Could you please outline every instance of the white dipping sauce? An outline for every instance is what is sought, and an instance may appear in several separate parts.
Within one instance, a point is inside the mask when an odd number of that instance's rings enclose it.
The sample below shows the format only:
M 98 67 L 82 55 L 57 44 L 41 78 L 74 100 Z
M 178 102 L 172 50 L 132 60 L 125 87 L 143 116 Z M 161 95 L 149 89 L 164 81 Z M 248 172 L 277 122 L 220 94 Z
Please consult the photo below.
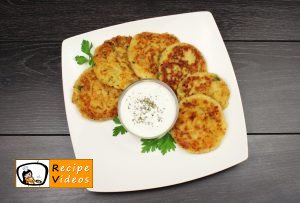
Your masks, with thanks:
M 146 139 L 150 139 L 162 136 L 168 132 L 172 127 L 175 123 L 178 115 L 178 103 L 177 98 L 175 94 L 170 87 L 161 81 L 149 79 L 140 80 L 131 85 L 124 91 L 119 100 L 118 107 L 118 115 L 120 120 L 126 129 L 130 132 L 135 135 Z

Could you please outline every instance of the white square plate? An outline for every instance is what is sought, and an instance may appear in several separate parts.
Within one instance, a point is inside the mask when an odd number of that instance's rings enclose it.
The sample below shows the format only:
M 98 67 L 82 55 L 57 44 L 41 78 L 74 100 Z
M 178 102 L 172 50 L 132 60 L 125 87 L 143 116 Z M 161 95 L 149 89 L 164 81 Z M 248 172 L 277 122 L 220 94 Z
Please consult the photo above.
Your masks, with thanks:
M 243 109 L 237 82 L 230 59 L 214 18 L 210 12 L 196 12 L 153 18 L 126 23 L 105 28 L 72 37 L 63 41 L 62 48 L 62 70 L 65 105 L 70 134 L 76 158 L 86 158 L 94 160 L 94 185 L 88 190 L 103 192 L 114 192 L 140 190 L 161 187 L 185 182 L 206 176 L 223 170 L 239 163 L 247 159 L 248 155 L 247 137 Z M 228 129 L 220 147 L 213 151 L 205 154 L 191 154 L 184 151 L 178 145 L 175 151 L 168 153 L 164 156 L 159 152 L 145 154 L 141 152 L 141 144 L 140 139 L 128 133 L 117 137 L 111 136 L 114 125 L 113 121 L 98 122 L 85 119 L 80 114 L 77 107 L 71 102 L 72 88 L 76 80 L 87 66 L 78 66 L 73 58 L 80 53 L 81 43 L 83 39 L 91 41 L 95 48 L 106 40 L 118 35 L 134 35 L 142 31 L 156 32 L 160 33 L 167 32 L 175 35 L 183 42 L 191 43 L 199 49 L 206 59 L 208 66 L 208 71 L 219 74 L 228 84 L 231 94 L 229 105 L 224 112 L 228 125 Z

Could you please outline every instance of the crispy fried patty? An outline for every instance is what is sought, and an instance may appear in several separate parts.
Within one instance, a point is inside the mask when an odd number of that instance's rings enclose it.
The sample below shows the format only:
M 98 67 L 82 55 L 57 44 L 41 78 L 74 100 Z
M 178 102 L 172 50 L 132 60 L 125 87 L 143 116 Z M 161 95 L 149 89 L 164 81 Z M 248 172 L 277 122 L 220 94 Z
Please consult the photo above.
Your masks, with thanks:
M 96 65 L 95 70 L 96 75 L 100 81 L 107 85 L 114 87 L 118 89 L 124 89 L 130 84 L 138 80 L 138 78 L 132 69 L 130 64 L 128 60 L 128 55 L 127 51 L 132 38 L 124 36 L 118 36 L 106 41 L 100 46 L 95 50 L 94 61 Z
M 207 70 L 205 61 L 199 50 L 193 46 L 189 44 L 185 43 L 177 43 L 170 46 L 165 49 L 161 56 L 159 63 L 160 64 L 159 69 L 159 79 L 163 81 L 176 90 L 179 83 L 183 78 L 189 74 L 197 72 L 206 72 Z
M 121 90 L 116 89 L 110 86 L 104 84 L 99 80 L 97 78 L 92 67 L 83 72 L 79 78 L 76 82 L 73 88 L 73 92 L 72 101 L 76 105 L 83 116 L 90 119 L 97 120 L 104 120 L 112 118 L 117 115 L 117 106 L 118 98 L 121 93 Z
M 180 41 L 175 37 L 176 36 L 166 33 L 161 34 L 148 32 L 143 32 L 134 36 L 131 42 L 128 50 L 128 54 L 129 60 L 135 73 L 141 78 L 157 78 L 158 64 L 160 54 L 164 51 L 166 47 Z
M 230 94 L 229 88 L 228 87 L 224 80 L 222 79 L 216 74 L 204 72 L 199 72 L 186 76 L 179 84 L 177 90 L 177 94 L 180 100 L 181 99 L 196 94 L 201 93 L 211 97 L 217 101 L 222 107 L 223 109 L 227 107 Z
M 221 106 L 214 100 L 206 95 L 201 94 L 197 94 L 192 96 L 185 98 L 180 102 L 179 116 L 177 121 L 171 132 L 171 133 L 177 144 L 181 146 L 184 149 L 192 153 L 201 153 L 208 152 L 218 147 L 222 140 L 225 134 L 226 130 L 226 122 L 222 110 Z

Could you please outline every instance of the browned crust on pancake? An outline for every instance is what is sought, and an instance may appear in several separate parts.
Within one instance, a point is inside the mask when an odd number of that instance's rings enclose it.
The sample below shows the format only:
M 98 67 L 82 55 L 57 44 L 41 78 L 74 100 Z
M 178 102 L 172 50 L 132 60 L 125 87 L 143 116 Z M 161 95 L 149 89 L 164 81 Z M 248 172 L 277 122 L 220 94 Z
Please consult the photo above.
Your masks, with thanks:
M 182 79 L 189 74 L 197 72 L 206 72 L 207 70 L 206 63 L 203 56 L 198 49 L 191 45 L 186 43 L 179 43 L 169 46 L 162 55 L 166 55 L 160 60 L 159 75 L 160 75 L 159 79 L 165 82 L 175 90 Z M 189 63 L 185 56 L 186 53 L 191 53 L 194 57 L 194 63 Z
M 106 120 L 115 117 L 117 114 L 117 106 L 118 98 L 122 91 L 104 84 L 98 80 L 94 72 L 93 68 L 90 68 L 83 72 L 76 82 L 73 88 L 72 102 L 76 105 L 83 116 L 90 119 L 95 120 Z
M 163 34 L 147 32 L 143 32 L 134 36 L 129 48 L 129 59 L 133 68 L 134 72 L 141 78 L 157 78 L 158 66 L 159 59 L 161 52 L 163 52 L 167 46 L 171 45 L 179 41 L 175 36 L 167 33 L 161 33 Z
M 214 100 L 207 96 L 201 94 L 197 94 L 186 98 L 180 102 L 179 116 L 177 121 L 171 132 L 172 136 L 175 140 L 177 144 L 181 146 L 184 149 L 192 153 L 202 153 L 211 151 L 219 146 L 225 134 L 226 130 L 226 122 L 222 110 L 221 106 Z
M 186 76 L 179 84 L 177 90 L 177 95 L 180 100 L 186 97 L 201 93 L 211 97 L 217 101 L 222 107 L 223 109 L 227 107 L 230 94 L 230 91 L 227 85 L 224 80 L 220 78 L 217 74 L 204 72 L 199 72 Z
M 132 37 L 128 36 L 117 36 L 106 41 L 95 50 L 94 61 L 96 65 L 95 70 L 96 76 L 105 84 L 114 87 L 118 89 L 125 89 L 129 85 L 139 79 L 138 78 L 132 69 L 129 61 L 128 60 L 128 48 L 131 41 Z

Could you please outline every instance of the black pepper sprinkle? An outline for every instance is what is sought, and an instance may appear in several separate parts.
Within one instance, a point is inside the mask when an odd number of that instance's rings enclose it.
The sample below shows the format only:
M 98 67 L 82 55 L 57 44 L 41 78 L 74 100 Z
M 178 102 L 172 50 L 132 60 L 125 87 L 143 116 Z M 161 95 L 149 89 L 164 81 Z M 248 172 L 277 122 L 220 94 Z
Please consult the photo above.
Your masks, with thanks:
M 155 99 L 157 99 L 156 95 L 154 100 L 151 96 L 132 100 L 133 99 L 129 96 L 128 100 L 133 101 L 128 103 L 128 109 L 133 109 L 133 117 L 132 122 L 135 124 L 142 124 L 147 125 L 152 127 L 154 126 L 154 122 L 152 121 L 162 122 L 163 120 L 161 115 L 162 115 L 165 109 L 166 108 L 159 108 L 159 106 L 155 103 Z

